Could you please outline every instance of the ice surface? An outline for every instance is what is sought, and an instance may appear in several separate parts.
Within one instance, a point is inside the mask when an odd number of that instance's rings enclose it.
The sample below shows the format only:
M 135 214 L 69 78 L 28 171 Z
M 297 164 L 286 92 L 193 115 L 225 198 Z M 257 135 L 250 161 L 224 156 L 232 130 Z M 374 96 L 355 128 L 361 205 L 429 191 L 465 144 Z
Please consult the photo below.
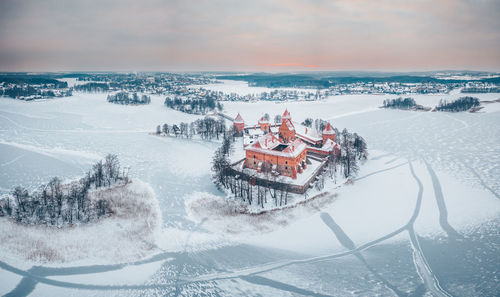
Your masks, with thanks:
M 353 296 L 393 295 L 394 288 L 406 294 L 424 295 L 432 289 L 417 272 L 414 255 L 422 252 L 430 269 L 427 276 L 436 277 L 442 289 L 455 296 L 495 295 L 496 285 L 495 272 L 498 266 L 500 195 L 500 115 L 500 103 L 489 104 L 481 113 L 441 113 L 382 110 L 378 108 L 389 95 L 370 95 L 335 96 L 319 102 L 254 103 L 226 102 L 224 112 L 234 117 L 239 111 L 245 120 L 258 120 L 264 111 L 273 117 L 288 108 L 293 120 L 301 122 L 307 117 L 328 119 L 335 127 L 359 133 L 368 143 L 370 156 L 353 185 L 343 186 L 336 190 L 339 195 L 334 203 L 316 213 L 300 215 L 288 225 L 275 227 L 271 233 L 244 236 L 215 232 L 204 226 L 206 220 L 193 221 L 187 218 L 184 201 L 201 192 L 224 198 L 210 180 L 211 156 L 220 143 L 150 136 L 158 124 L 189 122 L 199 117 L 165 108 L 162 97 L 152 95 L 152 103 L 146 106 L 124 106 L 106 103 L 106 94 L 89 94 L 75 93 L 74 97 L 28 102 L 0 98 L 0 191 L 5 194 L 16 185 L 26 185 L 32 188 L 56 175 L 68 179 L 79 178 L 95 159 L 110 153 L 117 153 L 123 166 L 130 166 L 132 175 L 150 184 L 156 193 L 163 216 L 163 229 L 158 245 L 163 252 L 135 265 L 145 265 L 146 277 L 133 281 L 116 282 L 118 275 L 129 281 L 136 270 L 123 269 L 133 264 L 105 267 L 89 262 L 76 269 L 32 270 L 38 277 L 32 289 L 25 273 L 30 268 L 23 263 L 0 266 L 8 277 L 16 266 L 24 278 L 17 291 L 24 294 L 60 296 L 75 295 L 164 295 L 175 292 L 181 295 L 263 296 L 318 295 Z M 463 94 L 453 93 L 449 95 L 414 95 L 418 104 L 433 105 L 441 99 L 457 98 Z M 403 229 L 417 210 L 413 226 L 421 250 L 415 250 L 408 229 Z M 482 100 L 498 99 L 500 94 L 474 94 Z M 10 292 L 16 285 L 4 284 L 2 277 L 1 292 Z M 327 225 L 323 214 L 330 216 L 335 224 Z M 351 242 L 359 250 L 353 251 L 345 242 Z M 420 185 L 411 173 L 409 160 Z M 421 191 L 421 206 L 416 206 Z M 124 283 L 144 285 L 127 287 Z M 236 91 L 242 87 L 231 85 Z M 61 282 L 50 282 L 51 277 Z

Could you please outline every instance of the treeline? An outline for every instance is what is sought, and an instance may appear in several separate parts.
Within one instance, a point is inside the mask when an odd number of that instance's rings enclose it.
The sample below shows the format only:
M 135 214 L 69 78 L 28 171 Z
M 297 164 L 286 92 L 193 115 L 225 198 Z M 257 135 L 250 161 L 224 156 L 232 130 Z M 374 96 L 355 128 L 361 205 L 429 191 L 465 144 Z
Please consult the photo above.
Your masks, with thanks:
M 41 86 L 47 88 L 67 88 L 68 86 L 67 82 L 57 80 L 48 76 L 33 75 L 25 74 L 16 74 L 6 75 L 0 74 L 0 83 L 8 84 L 25 85 L 32 85 Z
M 111 86 L 107 83 L 103 83 L 99 82 L 100 83 L 94 82 L 91 82 L 87 83 L 79 85 L 75 85 L 74 88 L 75 91 L 88 92 L 105 92 L 109 91 L 110 87 Z
M 323 75 L 319 74 L 315 75 L 293 74 L 260 74 L 238 75 L 230 75 L 218 76 L 217 79 L 224 80 L 232 80 L 247 81 L 249 85 L 253 86 L 275 88 L 285 87 L 326 88 L 343 84 L 368 83 L 430 83 L 450 85 L 453 84 L 463 84 L 468 80 L 444 79 L 437 78 L 430 76 L 403 75 L 379 76 L 381 77 L 369 76 L 330 76 L 327 72 Z M 486 78 L 479 81 L 488 81 Z
M 197 99 L 185 99 L 178 97 L 172 99 L 168 97 L 166 98 L 164 103 L 167 107 L 183 112 L 191 114 L 205 114 L 212 111 L 216 110 L 221 111 L 223 106 L 218 102 L 217 102 L 215 98 L 211 96 L 208 96 L 203 98 Z
M 383 105 L 384 108 L 408 109 L 411 109 L 416 107 L 417 106 L 416 102 L 413 98 L 407 97 L 409 98 L 404 98 L 398 97 L 400 98 L 392 99 L 388 99 L 384 100 Z
M 86 223 L 95 221 L 108 214 L 112 213 L 107 201 L 102 199 L 96 200 L 91 200 L 89 196 L 89 191 L 95 189 L 128 183 L 128 177 L 124 171 L 120 172 L 120 166 L 119 161 L 116 155 L 107 155 L 103 163 L 102 160 L 93 165 L 92 169 L 87 172 L 86 176 L 79 180 L 68 184 L 62 184 L 60 179 L 55 177 L 48 183 L 41 186 L 39 190 L 31 193 L 26 189 L 20 186 L 16 187 L 10 195 L 0 200 L 0 216 L 7 216 L 23 224 L 56 226 L 59 227 L 70 226 L 75 224 Z
M 144 94 L 140 96 L 136 93 L 131 94 L 131 95 L 127 92 L 121 92 L 117 93 L 113 95 L 108 95 L 107 97 L 107 101 L 113 103 L 127 105 L 131 105 L 148 104 L 151 102 L 151 98 L 148 96 Z
M 179 124 L 167 125 L 169 124 L 158 125 L 156 129 L 156 135 L 162 135 L 189 138 L 191 138 L 196 135 L 199 135 L 202 139 L 207 140 L 217 139 L 226 132 L 226 128 L 225 121 L 221 116 L 217 120 L 211 117 L 205 117 L 207 118 L 199 119 L 190 123 L 186 123 L 182 122 Z
M 239 172 L 232 168 L 229 156 L 234 139 L 232 132 L 224 134 L 222 146 L 215 152 L 212 162 L 213 181 L 219 189 L 229 189 L 234 196 L 251 205 L 255 203 L 263 208 L 268 201 L 268 195 L 271 202 L 276 206 L 286 205 L 288 202 L 288 195 L 290 191 L 290 186 L 286 183 L 282 177 L 276 175 L 271 172 L 263 172 L 266 179 L 256 179 L 251 169 L 243 169 L 243 172 Z M 335 182 L 339 173 L 345 178 L 349 178 L 355 176 L 359 169 L 359 161 L 367 158 L 368 154 L 366 141 L 362 137 L 355 133 L 351 133 L 346 128 L 339 134 L 337 134 L 339 147 L 340 151 L 330 155 L 327 159 L 326 171 L 319 176 L 314 184 L 315 188 L 320 192 L 324 187 L 326 175 L 328 176 Z M 310 126 L 314 125 L 323 126 L 327 122 L 319 119 L 315 121 L 310 120 Z M 262 168 L 270 168 L 270 166 L 266 166 Z
M 463 97 L 459 98 L 456 100 L 449 102 L 445 100 L 441 100 L 436 108 L 437 111 L 442 111 L 455 112 L 466 111 L 472 108 L 477 107 L 481 104 L 478 98 L 472 97 L 466 96 L 468 97 Z
M 500 91 L 500 87 L 466 87 L 461 90 L 461 93 L 499 93 Z
M 12 98 L 35 99 L 72 96 L 72 89 L 46 89 L 32 86 L 28 85 L 22 86 L 16 86 L 5 88 L 0 89 L 0 96 L 6 96 Z

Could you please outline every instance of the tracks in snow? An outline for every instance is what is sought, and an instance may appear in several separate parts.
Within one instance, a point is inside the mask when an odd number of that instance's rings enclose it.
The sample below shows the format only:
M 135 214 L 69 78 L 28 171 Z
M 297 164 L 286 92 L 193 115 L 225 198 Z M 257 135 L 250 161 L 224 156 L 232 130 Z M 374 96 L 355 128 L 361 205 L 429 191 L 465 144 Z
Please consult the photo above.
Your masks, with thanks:
M 27 271 L 21 270 L 0 261 L 0 268 L 23 276 L 22 280 L 14 290 L 10 292 L 10 296 L 26 296 L 33 291 L 37 283 L 41 283 L 66 288 L 109 291 L 107 290 L 140 290 L 155 289 L 174 290 L 180 286 L 201 282 L 213 281 L 238 278 L 254 284 L 267 286 L 294 293 L 311 296 L 328 296 L 256 275 L 289 266 L 325 261 L 352 255 L 356 256 L 377 279 L 398 296 L 405 295 L 386 280 L 373 268 L 369 265 L 360 253 L 365 250 L 397 235 L 404 231 L 408 232 L 413 253 L 414 265 L 427 290 L 438 296 L 451 296 L 440 285 L 438 280 L 428 263 L 418 241 L 418 237 L 413 228 L 414 223 L 418 217 L 422 201 L 423 185 L 415 173 L 411 162 L 394 166 L 390 168 L 371 173 L 363 178 L 408 164 L 412 175 L 419 187 L 416 204 L 412 215 L 407 224 L 386 235 L 356 247 L 354 243 L 328 213 L 321 213 L 322 220 L 331 230 L 347 251 L 323 256 L 294 260 L 281 261 L 253 267 L 232 272 L 225 272 L 213 274 L 208 274 L 192 278 L 180 278 L 177 273 L 177 281 L 171 284 L 131 285 L 96 285 L 67 282 L 48 279 L 46 276 L 80 274 L 90 274 L 117 270 L 132 265 L 138 265 L 160 261 L 168 261 L 169 258 L 182 256 L 183 253 L 165 253 L 157 255 L 149 259 L 125 264 L 88 266 L 63 268 L 34 267 Z M 445 209 L 444 200 L 438 179 L 431 167 L 426 163 L 430 175 L 433 181 L 434 191 L 438 205 L 441 204 L 440 211 Z M 445 211 L 440 217 L 447 218 Z M 451 226 L 444 224 L 454 230 Z

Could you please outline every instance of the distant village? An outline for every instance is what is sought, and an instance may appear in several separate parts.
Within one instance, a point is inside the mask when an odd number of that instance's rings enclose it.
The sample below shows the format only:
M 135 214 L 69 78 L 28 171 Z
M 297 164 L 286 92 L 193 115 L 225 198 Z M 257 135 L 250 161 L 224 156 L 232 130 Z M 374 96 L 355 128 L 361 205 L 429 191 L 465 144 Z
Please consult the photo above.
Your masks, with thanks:
M 495 80 L 452 80 L 448 82 L 442 79 L 427 81 L 423 77 L 421 82 L 416 82 L 400 80 L 395 81 L 390 78 L 384 78 L 357 80 L 353 78 L 347 82 L 325 82 L 325 86 L 317 86 L 312 81 L 309 86 L 306 80 L 296 87 L 288 88 L 272 87 L 270 91 L 244 95 L 211 90 L 202 87 L 209 84 L 223 83 L 216 74 L 196 73 L 192 74 L 182 73 L 72 73 L 33 74 L 0 74 L 0 96 L 5 96 L 22 100 L 29 100 L 71 96 L 73 91 L 84 92 L 114 92 L 125 91 L 133 93 L 162 95 L 172 102 L 178 100 L 190 102 L 209 99 L 217 102 L 228 101 L 309 101 L 322 100 L 329 96 L 356 94 L 386 94 L 399 95 L 422 94 L 445 94 L 454 89 L 460 88 L 462 93 L 475 93 L 500 92 L 500 88 Z M 70 86 L 63 80 L 67 78 L 76 78 L 77 82 L 74 86 Z M 189 108 L 176 108 L 190 113 Z M 249 81 L 248 85 L 256 85 Z

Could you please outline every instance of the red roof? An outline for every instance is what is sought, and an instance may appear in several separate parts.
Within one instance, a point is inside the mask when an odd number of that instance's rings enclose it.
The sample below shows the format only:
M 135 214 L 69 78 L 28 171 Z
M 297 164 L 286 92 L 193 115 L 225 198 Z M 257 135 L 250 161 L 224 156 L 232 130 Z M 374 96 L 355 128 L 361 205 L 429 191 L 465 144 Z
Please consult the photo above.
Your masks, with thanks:
M 280 128 L 281 130 L 281 127 L 285 127 L 290 131 L 294 131 L 295 129 L 295 128 L 291 120 L 289 119 L 284 119 L 284 120 Z
M 240 114 L 238 113 L 236 117 L 233 122 L 236 123 L 244 123 L 244 122 Z
M 262 116 L 259 120 L 259 123 L 263 124 L 264 123 L 269 123 L 269 121 L 264 117 L 266 116 Z
M 287 109 L 286 108 L 282 116 L 283 119 L 287 119 L 291 118 L 291 116 L 290 111 L 289 113 Z

